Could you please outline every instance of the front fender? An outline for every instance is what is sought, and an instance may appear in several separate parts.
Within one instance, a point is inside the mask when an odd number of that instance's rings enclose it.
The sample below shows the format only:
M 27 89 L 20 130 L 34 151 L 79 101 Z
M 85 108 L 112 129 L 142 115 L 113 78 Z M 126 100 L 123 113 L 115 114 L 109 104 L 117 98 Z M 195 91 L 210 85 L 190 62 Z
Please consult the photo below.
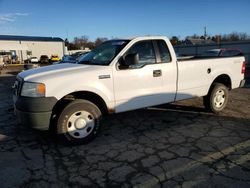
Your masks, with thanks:
M 77 83 L 71 84 L 71 85 L 66 83 L 51 87 L 48 86 L 48 89 L 46 93 L 47 96 L 53 96 L 58 100 L 62 99 L 65 96 L 71 93 L 83 91 L 90 92 L 94 93 L 102 98 L 106 104 L 108 108 L 113 109 L 115 104 L 114 101 L 113 84 L 104 84 L 101 82 L 94 82 L 90 84 L 83 84 L 79 82 Z

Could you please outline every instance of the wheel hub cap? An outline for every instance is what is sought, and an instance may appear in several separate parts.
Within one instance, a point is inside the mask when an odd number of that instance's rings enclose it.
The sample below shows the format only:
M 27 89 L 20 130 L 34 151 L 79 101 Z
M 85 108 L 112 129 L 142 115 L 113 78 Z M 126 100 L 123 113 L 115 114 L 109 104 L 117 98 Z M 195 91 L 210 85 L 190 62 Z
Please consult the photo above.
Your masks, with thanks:
M 78 139 L 86 137 L 94 130 L 95 124 L 94 116 L 88 112 L 86 111 L 78 111 L 70 115 L 70 116 L 67 122 L 67 133 L 71 136 Z
M 225 101 L 225 92 L 222 90 L 220 90 L 216 92 L 214 99 L 214 103 L 217 108 L 218 108 L 222 107 Z
M 75 128 L 78 129 L 82 129 L 87 125 L 86 121 L 82 118 L 78 118 L 75 122 Z

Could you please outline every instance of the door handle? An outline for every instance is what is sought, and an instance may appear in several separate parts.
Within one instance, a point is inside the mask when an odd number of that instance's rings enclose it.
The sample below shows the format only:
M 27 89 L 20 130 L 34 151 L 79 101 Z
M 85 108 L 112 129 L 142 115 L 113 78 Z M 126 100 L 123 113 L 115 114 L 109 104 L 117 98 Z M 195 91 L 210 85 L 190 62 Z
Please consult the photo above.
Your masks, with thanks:
M 153 77 L 160 77 L 162 75 L 162 71 L 160 70 L 153 70 Z

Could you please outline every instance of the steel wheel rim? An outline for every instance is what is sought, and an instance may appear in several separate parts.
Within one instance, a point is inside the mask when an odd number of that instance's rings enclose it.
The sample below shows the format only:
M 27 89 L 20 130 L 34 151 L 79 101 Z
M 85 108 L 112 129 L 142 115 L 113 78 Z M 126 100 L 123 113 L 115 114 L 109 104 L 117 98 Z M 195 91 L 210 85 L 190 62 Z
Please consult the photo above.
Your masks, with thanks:
M 224 104 L 226 99 L 224 90 L 219 90 L 215 93 L 214 100 L 214 104 L 216 108 L 221 108 Z
M 75 138 L 79 139 L 84 138 L 91 134 L 91 133 L 94 129 L 95 125 L 94 116 L 90 113 L 86 111 L 76 111 L 78 112 L 74 112 L 69 118 L 66 125 L 67 127 L 67 133 L 74 138 Z

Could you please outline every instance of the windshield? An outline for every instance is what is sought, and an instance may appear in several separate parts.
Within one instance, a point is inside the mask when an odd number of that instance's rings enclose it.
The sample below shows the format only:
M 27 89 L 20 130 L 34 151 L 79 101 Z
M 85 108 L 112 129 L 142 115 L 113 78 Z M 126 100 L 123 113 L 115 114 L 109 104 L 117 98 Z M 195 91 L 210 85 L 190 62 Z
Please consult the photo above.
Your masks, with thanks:
M 128 44 L 129 40 L 112 40 L 105 42 L 93 50 L 88 53 L 84 55 L 79 58 L 77 63 L 80 64 L 100 65 L 109 65 L 111 62 L 120 51 Z

